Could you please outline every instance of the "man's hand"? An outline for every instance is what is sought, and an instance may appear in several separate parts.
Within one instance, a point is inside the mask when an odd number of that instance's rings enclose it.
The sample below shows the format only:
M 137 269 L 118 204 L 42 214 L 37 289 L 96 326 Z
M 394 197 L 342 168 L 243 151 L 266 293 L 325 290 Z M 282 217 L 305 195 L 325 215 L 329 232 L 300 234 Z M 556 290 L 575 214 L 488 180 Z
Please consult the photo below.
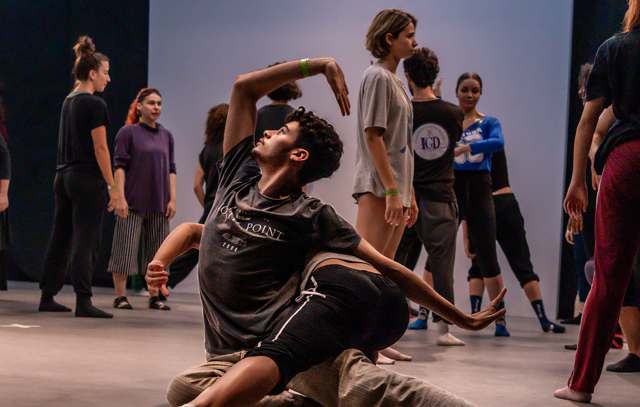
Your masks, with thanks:
M 145 276 L 146 283 L 151 287 L 159 289 L 161 293 L 165 296 L 169 296 L 169 291 L 166 286 L 169 277 L 169 273 L 165 269 L 165 265 L 158 260 L 153 260 L 148 264 Z
M 454 156 L 456 157 L 463 154 L 467 153 L 471 153 L 471 149 L 470 145 L 466 144 L 461 144 L 454 148 Z
M 415 196 L 415 190 L 412 194 L 412 200 L 411 205 L 407 210 L 407 217 L 406 226 L 409 228 L 413 226 L 416 222 L 418 218 L 419 210 Z
M 342 115 L 345 116 L 350 114 L 350 102 L 348 96 L 349 92 L 343 72 L 341 68 L 334 59 L 325 66 L 324 73 L 327 81 L 332 90 L 339 105 Z
M 506 288 L 503 288 L 501 292 L 491 302 L 484 310 L 474 314 L 467 314 L 465 320 L 458 325 L 462 328 L 470 330 L 479 330 L 484 328 L 492 323 L 506 314 L 506 308 L 498 309 L 498 305 L 503 299 L 506 293 Z

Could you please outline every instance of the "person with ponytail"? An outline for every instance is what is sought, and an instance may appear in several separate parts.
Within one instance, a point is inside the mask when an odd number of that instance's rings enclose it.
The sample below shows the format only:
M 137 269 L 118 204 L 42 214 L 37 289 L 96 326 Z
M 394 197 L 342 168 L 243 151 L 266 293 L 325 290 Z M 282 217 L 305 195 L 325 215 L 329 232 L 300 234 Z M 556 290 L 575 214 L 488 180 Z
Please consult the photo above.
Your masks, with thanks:
M 602 176 L 599 183 L 595 217 L 595 274 L 590 292 L 584 308 L 573 371 L 566 387 L 556 390 L 554 397 L 581 402 L 590 402 L 601 373 L 605 358 L 615 331 L 625 292 L 631 280 L 634 256 L 640 248 L 640 196 L 640 95 L 640 75 L 640 0 L 629 0 L 622 32 L 605 41 L 598 49 L 593 68 L 586 85 L 586 102 L 575 136 L 572 178 L 564 202 L 564 208 L 574 222 L 581 223 L 587 204 L 586 166 L 588 154 L 592 156 L 596 173 Z M 604 137 L 591 146 L 599 116 L 608 105 L 612 105 L 616 120 Z
M 89 36 L 81 36 L 73 48 L 76 58 L 73 68 L 73 74 L 77 85 L 65 99 L 62 106 L 59 125 L 56 173 L 54 184 L 55 203 L 53 228 L 46 254 L 40 287 L 42 292 L 39 308 L 40 312 L 67 312 L 71 310 L 53 300 L 64 284 L 65 273 L 69 270 L 76 295 L 75 316 L 80 317 L 110 318 L 113 316 L 93 306 L 91 285 L 95 261 L 94 254 L 98 246 L 105 207 L 110 211 L 122 209 L 123 202 L 113 176 L 106 128 L 109 123 L 107 106 L 104 100 L 93 93 L 103 92 L 110 81 L 109 60 L 104 54 L 98 53 L 92 40 Z
M 142 88 L 131 105 L 125 126 L 120 129 L 116 135 L 114 159 L 116 185 L 124 203 L 121 209 L 116 210 L 116 222 L 111 255 L 107 269 L 112 274 L 116 297 L 112 306 L 118 309 L 133 309 L 126 296 L 126 285 L 127 277 L 146 270 L 148 264 L 169 232 L 169 220 L 176 214 L 176 168 L 174 158 L 174 142 L 172 134 L 157 122 L 162 110 L 162 97 L 159 91 L 153 88 Z M 168 295 L 168 291 L 164 287 L 149 287 L 149 308 L 163 310 L 171 309 L 160 298 L 159 294 Z M 143 243 L 143 264 L 138 270 L 138 253 L 141 242 Z

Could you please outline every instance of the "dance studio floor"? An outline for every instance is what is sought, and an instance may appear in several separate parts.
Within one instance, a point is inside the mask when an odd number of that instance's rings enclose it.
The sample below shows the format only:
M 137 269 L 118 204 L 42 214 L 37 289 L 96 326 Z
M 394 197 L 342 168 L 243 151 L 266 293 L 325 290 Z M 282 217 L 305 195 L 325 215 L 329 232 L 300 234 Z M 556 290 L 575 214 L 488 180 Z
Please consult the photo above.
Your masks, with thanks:
M 130 300 L 136 309 L 132 311 L 116 310 L 114 320 L 75 319 L 71 314 L 39 314 L 36 310 L 39 293 L 35 284 L 10 283 L 9 291 L 0 293 L 0 406 L 32 407 L 165 407 L 164 390 L 172 375 L 203 360 L 201 312 L 198 296 L 193 294 L 175 294 L 170 300 L 173 310 L 169 312 L 152 311 L 145 308 L 146 298 L 139 296 L 130 296 Z M 566 382 L 574 352 L 564 350 L 563 345 L 575 341 L 577 330 L 574 326 L 564 335 L 542 334 L 533 318 L 509 318 L 512 337 L 497 339 L 490 330 L 474 333 L 454 332 L 468 343 L 465 348 L 444 348 L 435 346 L 435 332 L 408 332 L 398 345 L 397 349 L 414 355 L 415 362 L 397 364 L 389 368 L 435 383 L 482 406 L 521 407 L 573 406 L 579 405 L 554 399 L 551 395 L 552 391 Z M 594 399 L 595 406 L 618 407 L 640 406 L 640 374 L 623 375 L 604 372 Z M 112 300 L 111 290 L 97 289 L 94 299 L 98 306 L 109 308 Z M 57 299 L 69 306 L 73 304 L 73 294 L 68 286 Z M 611 350 L 606 362 L 617 361 L 624 352 Z

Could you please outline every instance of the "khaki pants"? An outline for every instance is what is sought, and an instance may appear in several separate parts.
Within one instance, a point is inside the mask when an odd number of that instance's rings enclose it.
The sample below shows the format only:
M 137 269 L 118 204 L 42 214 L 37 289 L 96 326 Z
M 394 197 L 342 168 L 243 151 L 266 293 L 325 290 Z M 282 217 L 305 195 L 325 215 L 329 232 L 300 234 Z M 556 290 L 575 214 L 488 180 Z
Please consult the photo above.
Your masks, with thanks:
M 419 406 L 440 407 L 473 407 L 474 405 L 438 387 L 418 379 L 382 369 L 374 364 L 358 350 L 348 349 L 332 361 L 325 362 L 297 375 L 289 384 L 289 388 L 305 395 L 325 407 L 415 407 Z M 167 392 L 167 400 L 174 407 L 190 402 L 220 377 L 236 363 L 240 361 L 246 352 L 238 352 L 231 354 L 212 358 L 204 364 L 188 369 L 172 379 Z

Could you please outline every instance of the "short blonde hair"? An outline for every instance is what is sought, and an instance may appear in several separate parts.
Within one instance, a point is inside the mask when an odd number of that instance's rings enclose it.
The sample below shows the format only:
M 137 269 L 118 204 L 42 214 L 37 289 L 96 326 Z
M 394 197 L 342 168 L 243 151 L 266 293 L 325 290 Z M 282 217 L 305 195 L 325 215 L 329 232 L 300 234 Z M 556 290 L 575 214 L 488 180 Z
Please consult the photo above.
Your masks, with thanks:
M 625 14 L 623 22 L 623 28 L 624 32 L 629 32 L 635 29 L 640 28 L 640 0 L 628 0 L 628 9 Z
M 393 37 L 397 37 L 411 22 L 417 27 L 417 19 L 412 15 L 402 10 L 396 9 L 386 9 L 381 11 L 375 16 L 370 25 L 367 32 L 365 45 L 367 50 L 375 57 L 380 59 L 386 57 L 390 52 L 389 45 L 386 40 L 386 34 L 390 33 Z

